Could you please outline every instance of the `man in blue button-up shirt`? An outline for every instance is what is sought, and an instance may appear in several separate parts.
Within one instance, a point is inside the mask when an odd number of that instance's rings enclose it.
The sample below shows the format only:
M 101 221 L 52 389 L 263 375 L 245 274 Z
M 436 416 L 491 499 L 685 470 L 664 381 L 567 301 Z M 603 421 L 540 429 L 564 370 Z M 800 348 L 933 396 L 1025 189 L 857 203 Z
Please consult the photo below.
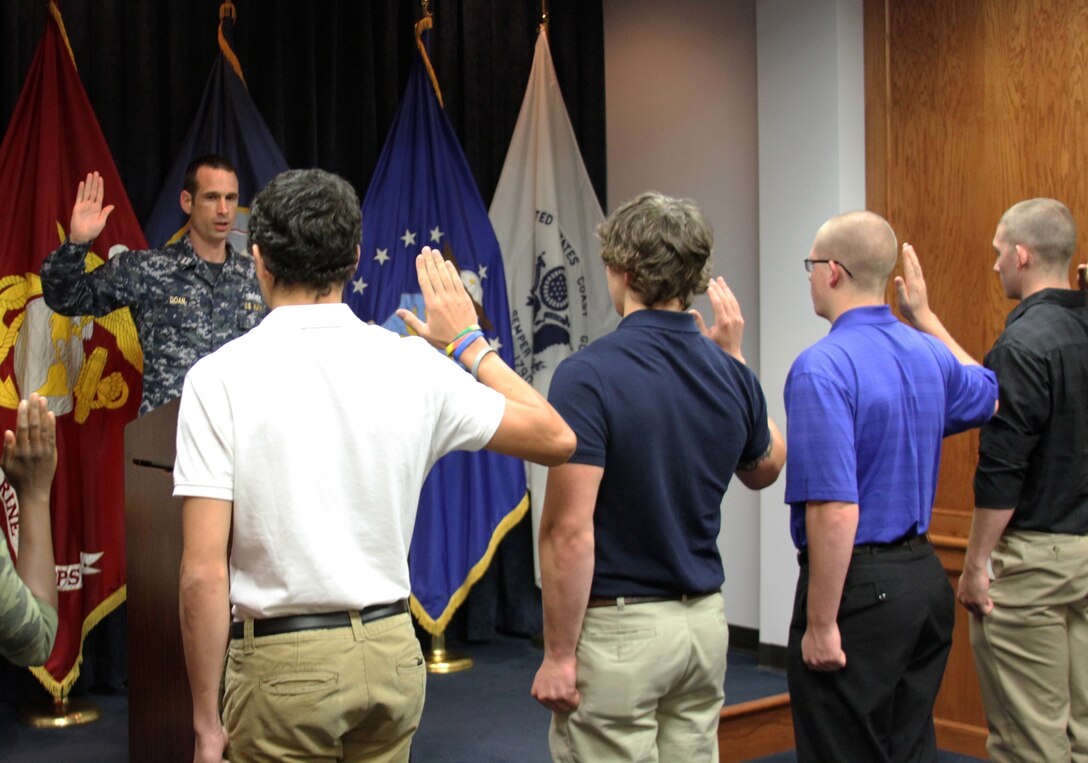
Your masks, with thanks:
M 996 378 L 959 347 L 929 308 L 920 269 L 911 247 L 904 245 L 904 277 L 896 278 L 901 311 L 919 331 L 899 322 L 883 299 L 897 256 L 896 236 L 886 221 L 871 212 L 853 212 L 833 218 L 819 228 L 807 266 L 815 312 L 832 323 L 830 334 L 802 353 L 791 367 L 785 390 L 788 441 L 786 499 L 791 507 L 791 529 L 801 566 L 789 636 L 787 668 L 799 761 L 936 760 L 932 710 L 951 644 L 955 601 L 945 573 L 926 538 L 936 487 L 942 437 L 985 423 L 993 413 L 997 397 Z

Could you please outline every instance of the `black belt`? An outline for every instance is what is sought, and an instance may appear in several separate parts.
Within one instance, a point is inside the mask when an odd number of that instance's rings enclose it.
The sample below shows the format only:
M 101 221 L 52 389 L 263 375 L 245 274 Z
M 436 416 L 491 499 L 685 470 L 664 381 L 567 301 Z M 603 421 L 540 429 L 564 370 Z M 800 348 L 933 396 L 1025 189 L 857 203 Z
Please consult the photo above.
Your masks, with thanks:
M 595 608 L 613 606 L 619 606 L 622 600 L 623 605 L 627 605 L 656 602 L 677 601 L 685 601 L 710 595 L 719 591 L 674 595 L 664 596 L 635 596 L 613 597 L 590 597 L 586 608 Z
M 855 545 L 852 552 L 852 556 L 875 555 L 887 552 L 920 547 L 929 545 L 929 538 L 923 534 L 884 543 L 868 543 Z M 808 560 L 808 552 L 806 547 L 798 551 L 797 555 L 799 564 L 806 564 Z
M 346 611 L 319 614 L 287 616 L 258 619 L 253 620 L 253 635 L 257 637 L 310 630 L 347 627 L 351 624 L 350 613 Z M 369 606 L 359 611 L 359 617 L 362 624 L 409 612 L 407 600 L 400 600 L 394 603 Z M 232 622 L 231 627 L 231 638 L 239 639 L 244 637 L 244 622 Z

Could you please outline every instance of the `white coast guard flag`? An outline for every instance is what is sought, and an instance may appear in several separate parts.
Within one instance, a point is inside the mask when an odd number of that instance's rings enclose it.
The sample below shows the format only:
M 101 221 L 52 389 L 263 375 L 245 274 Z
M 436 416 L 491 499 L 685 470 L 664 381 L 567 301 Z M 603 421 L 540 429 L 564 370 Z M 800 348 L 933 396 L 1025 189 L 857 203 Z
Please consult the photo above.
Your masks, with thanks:
M 501 249 L 506 273 L 516 371 L 546 397 L 556 365 L 564 358 L 615 327 L 619 319 L 609 297 L 595 229 L 604 217 L 583 163 L 557 81 L 545 30 L 539 32 L 528 86 L 489 213 Z M 547 468 L 527 463 L 535 550 Z M 538 559 L 535 572 L 539 584 L 540 575 Z

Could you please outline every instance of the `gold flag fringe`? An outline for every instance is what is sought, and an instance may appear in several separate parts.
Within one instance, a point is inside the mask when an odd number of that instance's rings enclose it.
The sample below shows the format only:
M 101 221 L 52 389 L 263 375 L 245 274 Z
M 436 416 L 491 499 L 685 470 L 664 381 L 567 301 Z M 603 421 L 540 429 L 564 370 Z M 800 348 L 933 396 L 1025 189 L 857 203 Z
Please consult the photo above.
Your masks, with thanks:
M 453 615 L 465 600 L 472 586 L 486 573 L 499 544 L 510 530 L 523 519 L 529 508 L 529 497 L 526 493 L 520 501 L 500 522 L 493 533 L 485 554 L 469 571 L 463 584 L 454 592 L 441 615 L 435 620 L 427 613 L 414 594 L 410 598 L 410 606 L 412 613 L 424 629 L 433 635 L 443 634 Z
M 127 599 L 127 585 L 121 587 L 104 600 L 84 619 L 81 631 L 79 651 L 76 660 L 66 676 L 59 682 L 43 667 L 33 667 L 29 670 L 51 694 L 55 700 L 61 701 L 66 698 L 79 675 L 83 656 L 84 643 L 89 632 L 122 603 Z

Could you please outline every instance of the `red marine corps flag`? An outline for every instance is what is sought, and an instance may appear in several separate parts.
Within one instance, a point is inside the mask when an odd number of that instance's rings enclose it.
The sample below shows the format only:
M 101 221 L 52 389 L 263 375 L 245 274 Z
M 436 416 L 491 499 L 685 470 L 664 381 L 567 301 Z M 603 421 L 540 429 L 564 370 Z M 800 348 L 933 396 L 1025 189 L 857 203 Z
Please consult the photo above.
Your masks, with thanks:
M 44 667 L 31 669 L 56 698 L 65 697 L 79 673 L 84 638 L 90 629 L 125 599 L 125 571 L 123 459 L 124 425 L 135 417 L 141 397 L 142 359 L 135 330 L 127 308 L 99 318 L 57 316 L 44 304 L 38 272 L 43 258 L 64 240 L 78 183 L 95 169 L 103 175 L 106 192 L 116 207 L 88 257 L 88 269 L 98 266 L 116 247 L 143 248 L 147 247 L 78 74 L 59 12 L 51 1 L 50 17 L 0 149 L 0 238 L 0 428 L 14 428 L 17 401 L 35 391 L 46 397 L 57 417 L 59 461 L 52 493 L 52 522 L 59 593 L 59 629 L 53 653 Z M 18 554 L 18 499 L 5 481 L 0 489 L 3 511 L 2 528 L 14 556 Z

